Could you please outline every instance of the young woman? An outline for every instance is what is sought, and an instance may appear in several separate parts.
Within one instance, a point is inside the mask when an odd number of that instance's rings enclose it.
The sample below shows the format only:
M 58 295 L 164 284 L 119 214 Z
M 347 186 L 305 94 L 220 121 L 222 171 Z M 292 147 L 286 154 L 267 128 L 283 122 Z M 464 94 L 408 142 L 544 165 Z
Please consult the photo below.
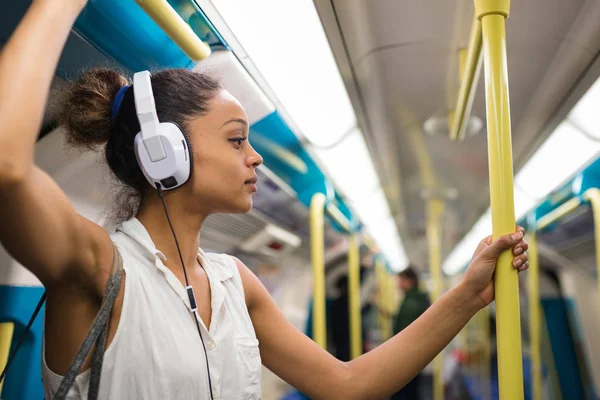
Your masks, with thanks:
M 338 361 L 286 321 L 258 279 L 240 261 L 226 255 L 206 254 L 199 250 L 201 225 L 211 213 L 244 213 L 250 211 L 256 186 L 255 170 L 263 161 L 248 142 L 248 119 L 239 102 L 210 77 L 184 70 L 169 70 L 153 74 L 151 81 L 159 121 L 176 123 L 187 136 L 193 161 L 190 179 L 177 189 L 160 192 L 147 181 L 137 161 L 134 140 L 140 130 L 134 98 L 136 87 L 126 87 L 128 80 L 111 70 L 94 70 L 83 75 L 70 89 L 64 101 L 61 119 L 70 143 L 86 148 L 104 146 L 108 165 L 130 192 L 117 206 L 126 219 L 111 236 L 104 229 L 77 214 L 60 188 L 33 163 L 34 150 L 58 57 L 74 22 L 86 0 L 35 0 L 0 54 L 0 241 L 10 254 L 38 277 L 47 289 L 43 375 L 47 399 L 53 396 L 99 312 L 105 292 L 113 287 L 112 276 L 124 276 L 110 315 L 98 398 L 123 399 L 260 399 L 260 362 L 313 399 L 377 399 L 394 394 L 436 356 L 478 310 L 493 301 L 493 273 L 498 255 L 512 248 L 515 268 L 523 271 L 528 266 L 523 232 L 481 241 L 462 283 L 448 292 L 405 330 L 371 352 L 349 362 Z M 87 398 L 94 362 L 87 356 L 67 397 L 73 399 Z M 194 289 L 198 310 L 194 313 L 186 289 L 189 284 Z M 124 274 L 114 271 L 122 262 Z

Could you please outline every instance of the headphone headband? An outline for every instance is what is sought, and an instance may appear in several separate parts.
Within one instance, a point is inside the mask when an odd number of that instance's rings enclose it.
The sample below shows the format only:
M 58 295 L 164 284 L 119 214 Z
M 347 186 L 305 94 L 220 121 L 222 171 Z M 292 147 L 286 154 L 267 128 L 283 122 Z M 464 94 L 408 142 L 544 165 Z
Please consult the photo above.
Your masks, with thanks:
M 133 81 L 134 93 L 134 97 L 136 112 L 140 126 L 143 143 L 148 153 L 149 157 L 152 162 L 157 162 L 167 157 L 164 147 L 159 136 L 159 122 L 156 110 L 151 81 L 151 76 L 149 71 L 142 71 L 134 74 Z

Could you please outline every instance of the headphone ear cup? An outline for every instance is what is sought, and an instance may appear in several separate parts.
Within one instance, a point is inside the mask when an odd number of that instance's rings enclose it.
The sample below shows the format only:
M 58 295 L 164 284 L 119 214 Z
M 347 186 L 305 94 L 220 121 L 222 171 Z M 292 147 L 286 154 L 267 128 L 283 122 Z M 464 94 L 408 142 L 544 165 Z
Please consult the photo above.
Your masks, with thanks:
M 187 156 L 188 161 L 189 159 L 190 170 L 189 175 L 191 178 L 191 176 L 193 172 L 194 160 L 194 156 L 191 145 L 190 139 L 188 135 L 185 130 L 182 129 L 179 125 L 179 124 L 172 122 L 172 124 L 176 126 L 180 132 L 183 138 L 185 145 L 185 149 Z
M 191 170 L 191 153 L 188 140 L 178 126 L 172 123 L 160 123 L 158 127 L 158 135 L 165 151 L 166 157 L 157 161 L 152 162 L 144 144 L 141 133 L 136 134 L 134 144 L 138 163 L 144 175 L 150 184 L 154 187 L 160 186 L 164 190 L 174 189 L 184 184 L 189 178 Z

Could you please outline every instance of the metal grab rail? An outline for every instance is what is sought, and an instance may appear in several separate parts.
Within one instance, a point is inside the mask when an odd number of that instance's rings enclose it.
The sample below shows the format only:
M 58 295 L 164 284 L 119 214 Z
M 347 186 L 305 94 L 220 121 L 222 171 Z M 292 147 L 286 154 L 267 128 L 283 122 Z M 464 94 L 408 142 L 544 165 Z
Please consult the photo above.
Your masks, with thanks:
M 351 358 L 357 358 L 362 352 L 362 328 L 360 308 L 360 251 L 358 239 L 353 233 L 354 223 L 346 218 L 342 212 L 332 203 L 327 204 L 327 197 L 321 193 L 317 193 L 312 198 L 310 208 L 311 259 L 313 271 L 313 321 L 312 330 L 313 340 L 323 348 L 327 347 L 326 328 L 325 293 L 325 259 L 324 236 L 324 218 L 325 212 L 330 217 L 343 229 L 351 234 L 348 255 L 348 267 L 349 324 L 351 344 Z
M 596 188 L 592 188 L 587 190 L 583 195 L 583 199 L 591 203 L 594 219 L 595 239 L 596 257 L 598 282 L 598 286 L 599 302 L 600 300 L 600 189 Z
M 481 345 L 482 354 L 481 355 L 481 376 L 482 388 L 481 392 L 483 400 L 491 400 L 491 345 L 489 341 L 490 337 L 490 311 L 489 307 L 486 307 L 479 312 L 480 318 L 480 325 L 481 335 L 483 339 Z
M 486 109 L 488 133 L 488 150 L 493 239 L 515 231 L 515 222 L 510 115 L 509 93 L 507 69 L 505 20 L 508 16 L 510 8 L 510 0 L 474 0 L 477 18 L 481 21 L 486 87 Z M 495 286 L 497 329 L 497 353 L 503 356 L 498 357 L 499 394 L 501 399 L 519 400 L 524 398 L 522 362 L 521 336 L 518 279 L 517 271 L 512 267 L 512 254 L 509 249 L 499 256 L 495 273 Z
M 328 216 L 329 216 L 343 229 L 348 233 L 352 232 L 353 227 L 352 226 L 352 222 L 347 219 L 337 207 L 330 203 L 327 206 L 325 210 Z
M 541 316 L 539 290 L 539 264 L 537 240 L 537 235 L 534 229 L 529 235 L 528 240 L 529 245 L 528 252 L 529 267 L 528 274 L 528 291 L 530 336 L 532 380 L 533 381 L 532 390 L 532 400 L 542 400 L 542 384 L 541 377 L 542 373 L 541 364 Z
M 378 290 L 378 297 L 377 301 L 379 310 L 378 315 L 378 323 L 382 338 L 382 343 L 392 337 L 392 322 L 391 318 L 393 303 L 390 284 L 391 284 L 384 261 L 381 257 L 378 257 L 375 262 L 376 275 Z
M 156 22 L 173 41 L 177 44 L 188 57 L 194 61 L 200 61 L 208 57 L 211 53 L 210 46 L 202 41 L 191 28 L 171 6 L 166 0 L 135 0 L 138 5 Z
M 350 350 L 351 360 L 359 357 L 362 353 L 362 332 L 360 288 L 360 256 L 359 241 L 356 234 L 351 234 L 348 253 L 348 295 L 349 306 Z
M 460 72 L 460 85 L 455 108 L 451 114 L 450 123 L 450 139 L 454 141 L 460 141 L 464 139 L 470 116 L 477 86 L 479 79 L 482 61 L 482 29 L 481 24 L 478 18 L 474 18 L 471 29 L 465 58 L 463 64 L 462 55 L 465 53 L 461 53 Z
M 441 260 L 441 247 L 442 243 L 441 234 L 441 219 L 444 208 L 443 200 L 435 199 L 428 200 L 427 219 L 427 236 L 429 252 L 429 265 L 431 273 L 431 277 L 434 284 L 434 288 L 432 292 L 434 302 L 438 300 L 443 294 L 443 286 Z M 434 358 L 433 371 L 433 376 L 434 400 L 443 400 L 444 396 L 443 367 L 443 350 Z
M 312 334 L 313 340 L 323 348 L 326 349 L 327 342 L 326 335 L 325 293 L 325 267 L 324 232 L 324 213 L 326 198 L 324 194 L 318 193 L 313 196 L 311 201 L 310 212 L 311 261 L 313 272 L 313 300 L 312 311 L 313 315 L 312 328 Z
M 12 340 L 14 332 L 14 323 L 10 322 L 4 322 L 0 324 L 0 372 L 4 369 L 8 361 Z M 0 396 L 2 393 L 3 382 L 0 381 Z
M 555 221 L 578 208 L 581 204 L 581 198 L 576 197 L 569 200 L 558 207 L 554 210 L 538 220 L 534 228 L 537 230 L 543 229 Z

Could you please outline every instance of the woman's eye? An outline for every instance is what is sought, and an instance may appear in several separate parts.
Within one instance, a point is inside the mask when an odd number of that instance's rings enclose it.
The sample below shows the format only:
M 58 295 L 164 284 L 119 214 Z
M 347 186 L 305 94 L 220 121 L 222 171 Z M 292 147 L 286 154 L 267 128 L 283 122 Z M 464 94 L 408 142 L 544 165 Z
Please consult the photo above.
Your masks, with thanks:
M 248 139 L 246 138 L 233 138 L 235 139 L 230 139 L 230 143 L 231 142 L 235 144 L 239 147 L 241 147 L 243 143 Z

